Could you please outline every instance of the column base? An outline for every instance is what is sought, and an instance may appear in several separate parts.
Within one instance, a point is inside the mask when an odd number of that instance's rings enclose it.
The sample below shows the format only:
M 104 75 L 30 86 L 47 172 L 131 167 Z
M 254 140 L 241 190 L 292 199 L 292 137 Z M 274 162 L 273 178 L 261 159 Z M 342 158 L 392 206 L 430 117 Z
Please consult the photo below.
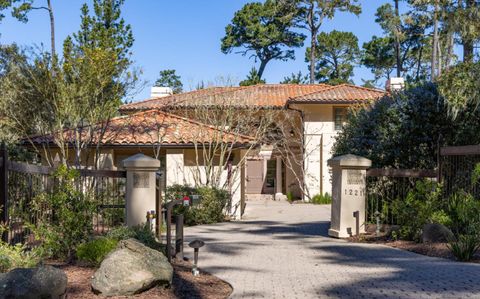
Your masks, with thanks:
M 276 201 L 277 200 L 279 201 L 282 200 L 287 200 L 287 196 L 282 193 L 276 193 L 274 197 Z

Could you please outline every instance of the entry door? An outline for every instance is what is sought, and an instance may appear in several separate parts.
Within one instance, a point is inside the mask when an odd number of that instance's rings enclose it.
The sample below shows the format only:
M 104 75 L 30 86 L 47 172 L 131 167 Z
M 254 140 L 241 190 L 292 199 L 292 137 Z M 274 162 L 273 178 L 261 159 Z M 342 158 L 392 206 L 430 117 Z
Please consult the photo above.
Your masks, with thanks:
M 247 160 L 247 172 L 246 193 L 249 194 L 262 194 L 264 176 L 263 173 L 263 160 Z

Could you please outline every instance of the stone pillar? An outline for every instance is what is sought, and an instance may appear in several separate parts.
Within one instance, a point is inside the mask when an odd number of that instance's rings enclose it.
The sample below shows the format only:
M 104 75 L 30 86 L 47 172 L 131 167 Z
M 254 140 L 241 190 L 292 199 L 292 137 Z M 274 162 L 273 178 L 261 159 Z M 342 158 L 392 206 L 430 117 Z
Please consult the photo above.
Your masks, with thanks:
M 276 171 L 275 190 L 275 199 L 282 198 L 284 195 L 282 191 L 283 178 L 282 177 L 282 161 L 281 157 L 277 156 L 276 159 Z
M 160 161 L 142 154 L 137 154 L 124 160 L 123 165 L 127 172 L 126 201 L 126 210 L 127 226 L 134 226 L 142 224 L 147 221 L 146 216 L 148 211 L 156 210 L 156 172 L 160 167 Z
M 328 161 L 328 165 L 332 168 L 333 173 L 332 186 L 332 196 L 333 198 L 331 212 L 331 227 L 328 232 L 329 236 L 340 238 L 348 237 L 357 234 L 356 224 L 358 223 L 354 214 L 358 214 L 359 228 L 358 234 L 365 232 L 366 189 L 366 169 L 371 166 L 371 161 L 365 158 L 349 154 L 349 155 L 340 156 L 333 158 Z

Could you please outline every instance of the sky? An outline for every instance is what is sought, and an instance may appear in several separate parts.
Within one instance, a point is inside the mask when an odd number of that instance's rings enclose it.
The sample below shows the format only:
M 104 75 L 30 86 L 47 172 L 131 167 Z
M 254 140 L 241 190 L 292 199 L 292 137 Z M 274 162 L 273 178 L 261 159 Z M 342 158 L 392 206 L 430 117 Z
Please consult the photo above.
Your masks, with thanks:
M 245 78 L 253 66 L 258 66 L 252 58 L 233 53 L 226 55 L 220 51 L 221 40 L 225 32 L 225 27 L 231 20 L 235 12 L 251 0 L 126 0 L 122 12 L 124 18 L 132 27 L 135 41 L 132 51 L 135 64 L 142 72 L 141 79 L 145 83 L 143 90 L 139 90 L 133 97 L 134 101 L 149 98 L 151 87 L 157 78 L 159 71 L 166 69 L 175 69 L 182 79 L 185 90 L 193 89 L 200 81 L 219 83 L 224 82 L 226 77 L 238 83 Z M 48 13 L 42 9 L 29 13 L 29 22 L 25 24 L 7 16 L 0 25 L 0 43 L 6 44 L 15 42 L 20 45 L 42 47 L 49 51 L 50 31 Z M 321 30 L 327 32 L 332 30 L 351 31 L 358 37 L 360 46 L 374 35 L 382 35 L 382 29 L 374 22 L 376 9 L 389 0 L 361 0 L 363 13 L 359 16 L 339 12 L 334 19 L 326 21 Z M 61 50 L 63 41 L 66 37 L 79 29 L 80 19 L 80 8 L 83 3 L 91 4 L 91 0 L 52 0 L 56 22 L 56 43 L 57 51 Z M 295 49 L 296 59 L 287 61 L 272 61 L 268 64 L 264 74 L 267 83 L 278 83 L 286 76 L 300 71 L 304 74 L 309 73 L 305 61 L 305 48 L 309 41 L 308 37 L 304 47 Z M 354 82 L 360 85 L 365 80 L 374 78 L 369 70 L 358 66 L 355 70 Z M 47 0 L 34 0 L 41 4 Z

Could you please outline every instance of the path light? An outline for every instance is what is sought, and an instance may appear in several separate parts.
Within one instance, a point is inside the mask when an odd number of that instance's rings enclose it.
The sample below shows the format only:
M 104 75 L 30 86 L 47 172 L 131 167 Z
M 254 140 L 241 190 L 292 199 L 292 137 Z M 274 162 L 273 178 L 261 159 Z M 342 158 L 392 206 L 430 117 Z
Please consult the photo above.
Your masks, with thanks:
M 374 214 L 374 215 L 376 219 L 376 235 L 379 236 L 380 232 L 380 217 L 382 217 L 382 214 L 378 211 L 377 210 Z
M 194 276 L 198 276 L 200 274 L 198 268 L 198 258 L 199 248 L 203 247 L 206 244 L 202 241 L 197 239 L 189 243 L 189 247 L 194 248 L 194 264 L 192 269 L 192 273 Z

